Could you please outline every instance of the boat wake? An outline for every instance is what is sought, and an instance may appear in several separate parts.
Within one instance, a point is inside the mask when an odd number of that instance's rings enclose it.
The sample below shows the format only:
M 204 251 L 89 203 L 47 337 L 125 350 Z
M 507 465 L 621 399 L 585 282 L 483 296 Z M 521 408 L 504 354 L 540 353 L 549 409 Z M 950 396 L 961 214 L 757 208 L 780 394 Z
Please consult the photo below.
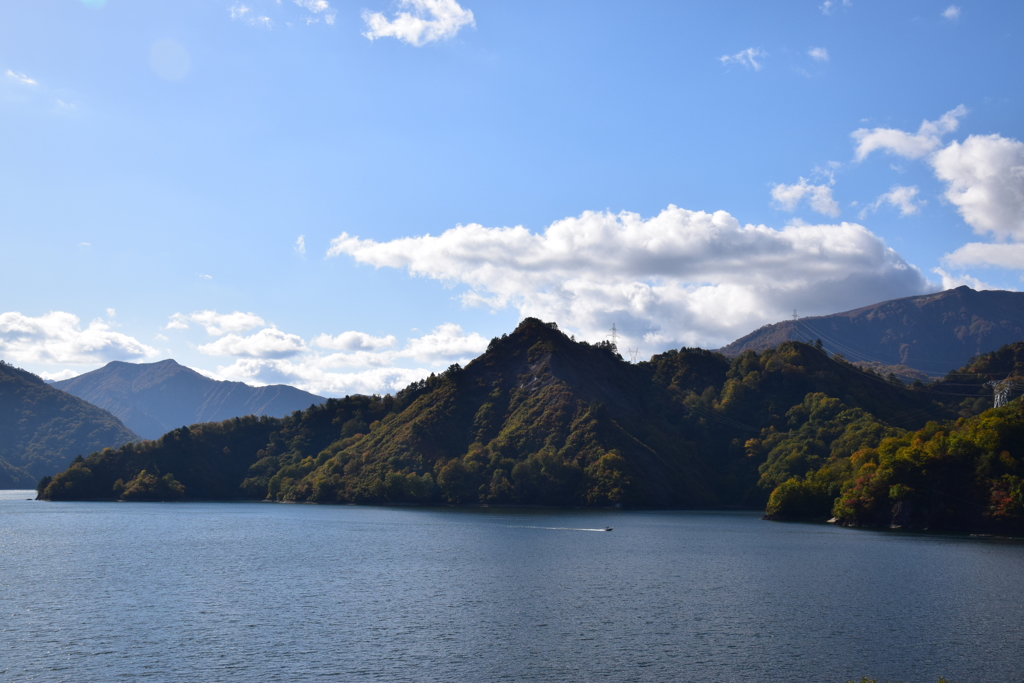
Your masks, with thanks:
M 612 527 L 596 528 L 581 528 L 559 527 L 524 526 L 520 525 L 518 526 L 511 526 L 510 528 L 538 529 L 545 530 L 559 530 L 572 531 L 595 532 L 602 532 L 611 531 Z

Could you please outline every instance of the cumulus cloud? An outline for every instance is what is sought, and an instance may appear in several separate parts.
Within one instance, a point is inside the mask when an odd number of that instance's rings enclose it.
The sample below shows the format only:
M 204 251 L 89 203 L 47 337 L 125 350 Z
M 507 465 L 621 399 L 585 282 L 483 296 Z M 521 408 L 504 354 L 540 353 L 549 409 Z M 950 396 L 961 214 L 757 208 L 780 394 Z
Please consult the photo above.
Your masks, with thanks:
M 189 322 L 194 322 L 202 325 L 210 336 L 219 336 L 229 333 L 245 332 L 259 326 L 265 325 L 265 321 L 259 316 L 253 313 L 245 313 L 238 311 L 226 314 L 220 314 L 213 310 L 204 310 L 186 315 L 177 312 L 171 316 L 165 329 L 189 329 Z
M 965 285 L 977 290 L 990 290 L 999 288 L 993 287 L 982 281 L 974 277 L 964 274 L 955 275 L 947 272 L 943 269 L 937 267 L 932 269 L 933 272 L 940 276 L 943 290 L 953 289 Z
M 38 85 L 38 82 L 22 73 L 17 73 L 9 69 L 6 72 L 7 77 L 12 79 L 22 84 L 29 85 Z
M 861 159 L 875 149 L 883 149 L 908 158 L 926 158 L 936 177 L 945 183 L 944 198 L 955 207 L 963 219 L 976 233 L 993 235 L 999 241 L 1024 242 L 1024 142 L 996 134 L 968 136 L 963 142 L 953 141 L 942 148 L 941 136 L 956 129 L 966 110 L 962 105 L 944 114 L 938 121 L 925 121 L 916 135 L 893 129 L 858 130 L 852 134 L 858 144 L 855 156 Z M 946 255 L 943 262 L 949 267 L 988 266 L 1016 269 L 1024 268 L 1024 259 L 1019 245 L 969 243 Z M 886 203 L 899 208 L 902 216 L 915 213 L 923 202 L 915 200 L 917 187 L 895 187 L 867 207 L 861 215 Z
M 220 356 L 232 356 L 252 358 L 279 359 L 294 356 L 306 350 L 306 346 L 300 336 L 283 332 L 274 327 L 268 327 L 246 337 L 235 334 L 229 334 L 215 341 L 198 347 L 199 352 L 207 355 Z
M 761 49 L 752 47 L 741 51 L 733 55 L 724 55 L 719 58 L 720 62 L 724 65 L 733 64 L 740 64 L 758 71 L 763 67 L 762 60 L 767 57 L 767 53 Z
M 319 395 L 336 396 L 359 394 L 363 395 L 394 393 L 406 387 L 412 382 L 421 380 L 431 373 L 430 369 L 392 367 L 372 368 L 355 372 L 333 372 L 326 370 L 315 362 L 284 360 L 240 359 L 230 365 L 219 368 L 214 378 L 245 382 L 251 385 L 288 384 Z
M 917 133 L 913 134 L 896 129 L 876 128 L 870 130 L 865 128 L 854 131 L 851 135 L 856 142 L 855 159 L 860 162 L 875 150 L 883 150 L 889 153 L 911 159 L 917 159 L 923 157 L 937 149 L 941 144 L 941 137 L 945 134 L 955 131 L 959 124 L 959 119 L 968 113 L 964 105 L 960 105 L 935 121 L 923 121 Z
M 398 353 L 398 357 L 407 357 L 421 363 L 454 362 L 467 357 L 471 358 L 485 351 L 489 340 L 476 333 L 466 335 L 458 324 L 446 323 L 437 327 L 430 333 L 418 338 L 410 339 L 405 349 Z
M 461 295 L 464 305 L 485 305 L 495 309 L 514 306 L 521 315 L 556 321 L 563 327 L 594 341 L 602 339 L 613 322 L 623 331 L 627 344 L 641 342 L 652 351 L 683 344 L 713 347 L 726 343 L 758 326 L 784 318 L 796 307 L 808 315 L 849 309 L 876 301 L 921 293 L 931 288 L 925 277 L 873 234 L 858 224 L 814 225 L 795 223 L 778 230 L 761 225 L 742 225 L 724 210 L 712 214 L 670 207 L 648 220 L 634 213 L 588 212 L 556 222 L 539 234 L 520 228 L 489 228 L 476 224 L 456 227 L 438 236 L 427 235 L 382 242 L 342 234 L 332 242 L 328 257 L 347 254 L 361 264 L 406 269 L 410 274 L 468 287 Z
M 811 185 L 807 179 L 800 177 L 798 183 L 790 185 L 780 184 L 775 185 L 771 191 L 774 205 L 778 208 L 788 211 L 794 211 L 799 203 L 806 198 L 807 202 L 813 210 L 824 215 L 835 217 L 841 212 L 838 203 L 833 199 L 831 186 L 827 185 Z
M 919 212 L 921 207 L 925 202 L 915 200 L 920 190 L 915 186 L 893 186 L 890 191 L 879 196 L 876 201 L 868 205 L 859 215 L 862 220 L 868 213 L 876 211 L 883 204 L 887 204 L 898 209 L 901 217 L 915 214 Z
M 943 258 L 943 262 L 948 266 L 960 268 L 975 266 L 987 267 L 991 266 L 1009 269 L 1024 269 L 1024 244 L 967 243 Z
M 962 143 L 954 142 L 933 155 L 931 162 L 937 177 L 947 183 L 945 198 L 953 204 L 966 222 L 978 233 L 992 233 L 998 237 L 1024 241 L 1024 142 L 996 135 L 979 136 L 971 135 Z
M 82 330 L 79 318 L 71 313 L 56 311 L 37 317 L 26 316 L 18 312 L 0 313 L 0 357 L 23 363 L 54 364 L 87 364 L 104 363 L 113 360 L 135 360 L 156 356 L 157 350 L 127 335 L 113 331 L 107 322 L 97 319 Z
M 822 61 L 826 62 L 830 59 L 828 51 L 826 48 L 818 47 L 813 47 L 808 50 L 809 56 L 816 61 Z
M 462 7 L 454 0 L 399 0 L 399 7 L 409 10 L 395 13 L 394 18 L 390 20 L 382 14 L 364 10 L 362 16 L 368 30 L 362 34 L 370 40 L 386 37 L 393 37 L 414 46 L 421 46 L 428 43 L 453 38 L 464 26 L 476 26 L 473 12 Z
M 42 379 L 55 382 L 72 378 L 78 376 L 81 372 L 71 369 L 65 369 L 63 370 L 50 372 L 44 371 L 37 374 L 42 378 Z
M 941 14 L 941 16 L 949 20 L 956 20 L 960 18 L 961 12 L 961 7 L 954 5 L 949 5 Z
M 294 248 L 297 253 L 301 255 L 306 255 L 306 247 L 304 237 L 304 235 L 300 235 L 297 239 Z
M 393 336 L 379 337 L 352 331 L 333 336 L 322 334 L 311 341 L 311 346 L 340 352 L 325 355 L 300 346 L 301 340 L 294 335 L 286 335 L 271 327 L 245 339 L 233 335 L 198 349 L 203 352 L 238 356 L 232 364 L 218 368 L 217 377 L 255 384 L 286 383 L 318 394 L 337 395 L 353 393 L 391 393 L 455 362 L 466 363 L 484 351 L 489 341 L 477 333 L 466 334 L 458 324 L 446 323 L 419 337 L 408 339 L 402 349 L 392 349 L 396 341 Z M 267 354 L 268 342 L 277 337 L 289 337 L 293 347 L 289 353 Z M 418 363 L 420 367 L 404 367 L 409 362 Z M 258 339 L 267 332 L 265 340 Z
M 392 334 L 384 337 L 376 337 L 362 332 L 352 331 L 347 331 L 335 336 L 322 334 L 314 338 L 310 343 L 315 346 L 324 349 L 350 352 L 359 351 L 373 351 L 394 346 L 396 339 Z

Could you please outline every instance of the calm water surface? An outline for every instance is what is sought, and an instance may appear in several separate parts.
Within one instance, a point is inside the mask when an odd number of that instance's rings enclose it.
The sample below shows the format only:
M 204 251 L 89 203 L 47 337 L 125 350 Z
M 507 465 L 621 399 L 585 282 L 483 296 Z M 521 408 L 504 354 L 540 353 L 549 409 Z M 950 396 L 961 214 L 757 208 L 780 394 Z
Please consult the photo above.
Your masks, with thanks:
M 468 681 L 843 681 L 862 677 L 933 683 L 942 675 L 963 683 L 1024 681 L 1024 546 L 1022 542 L 858 531 L 825 526 L 769 523 L 749 513 L 469 510 L 254 504 L 142 504 L 29 502 L 32 492 L 0 492 L 0 678 L 15 681 L 207 680 Z M 612 533 L 591 531 L 612 525 Z

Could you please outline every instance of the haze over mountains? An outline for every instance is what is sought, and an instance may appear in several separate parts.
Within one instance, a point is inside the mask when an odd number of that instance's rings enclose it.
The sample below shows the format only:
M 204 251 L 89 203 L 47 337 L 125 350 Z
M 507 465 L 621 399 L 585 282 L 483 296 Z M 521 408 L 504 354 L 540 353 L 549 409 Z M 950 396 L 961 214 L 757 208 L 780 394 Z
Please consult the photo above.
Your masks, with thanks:
M 937 377 L 965 365 L 974 357 L 1024 339 L 1024 292 L 998 291 L 976 291 L 966 286 L 937 293 L 891 300 L 849 311 L 828 315 L 789 320 L 765 326 L 719 349 L 726 356 L 736 356 L 747 350 L 761 351 L 775 347 L 785 341 L 813 341 L 820 338 L 826 351 L 843 355 L 848 361 L 872 365 L 879 370 L 885 367 L 902 366 Z
M 146 439 L 156 439 L 171 429 L 202 422 L 214 422 L 245 415 L 281 417 L 323 402 L 325 398 L 285 385 L 274 385 L 255 387 L 239 382 L 213 380 L 171 359 L 154 363 L 138 364 L 116 361 L 96 370 L 73 378 L 52 383 L 56 387 L 109 411 L 140 436 Z

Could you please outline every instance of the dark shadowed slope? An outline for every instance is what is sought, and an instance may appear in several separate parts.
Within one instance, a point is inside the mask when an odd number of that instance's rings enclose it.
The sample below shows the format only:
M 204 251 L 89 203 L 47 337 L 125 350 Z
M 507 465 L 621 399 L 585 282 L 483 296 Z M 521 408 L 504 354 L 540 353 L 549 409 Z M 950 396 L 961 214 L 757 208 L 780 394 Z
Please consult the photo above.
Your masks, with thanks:
M 114 361 L 101 368 L 74 378 L 53 383 L 56 387 L 110 411 L 139 435 L 148 439 L 156 439 L 171 429 L 196 423 L 220 421 L 234 417 L 249 415 L 281 417 L 323 402 L 325 398 L 285 385 L 254 387 L 242 383 L 212 380 L 171 360 L 156 363 L 138 364 Z
M 846 312 L 787 321 L 765 326 L 720 349 L 727 356 L 735 356 L 747 350 L 762 351 L 789 340 L 804 341 L 822 340 L 824 348 L 832 353 L 839 353 L 852 362 L 876 363 L 876 368 L 884 366 L 904 366 L 936 376 L 944 375 L 952 369 L 962 367 L 974 357 L 1024 339 L 1024 293 L 1005 291 L 979 291 L 964 286 L 938 293 L 892 300 Z
M 109 412 L 48 385 L 39 376 L 0 362 L 0 488 L 31 488 L 43 476 L 54 474 L 66 468 L 76 455 L 85 455 L 108 447 L 115 448 L 138 438 Z

